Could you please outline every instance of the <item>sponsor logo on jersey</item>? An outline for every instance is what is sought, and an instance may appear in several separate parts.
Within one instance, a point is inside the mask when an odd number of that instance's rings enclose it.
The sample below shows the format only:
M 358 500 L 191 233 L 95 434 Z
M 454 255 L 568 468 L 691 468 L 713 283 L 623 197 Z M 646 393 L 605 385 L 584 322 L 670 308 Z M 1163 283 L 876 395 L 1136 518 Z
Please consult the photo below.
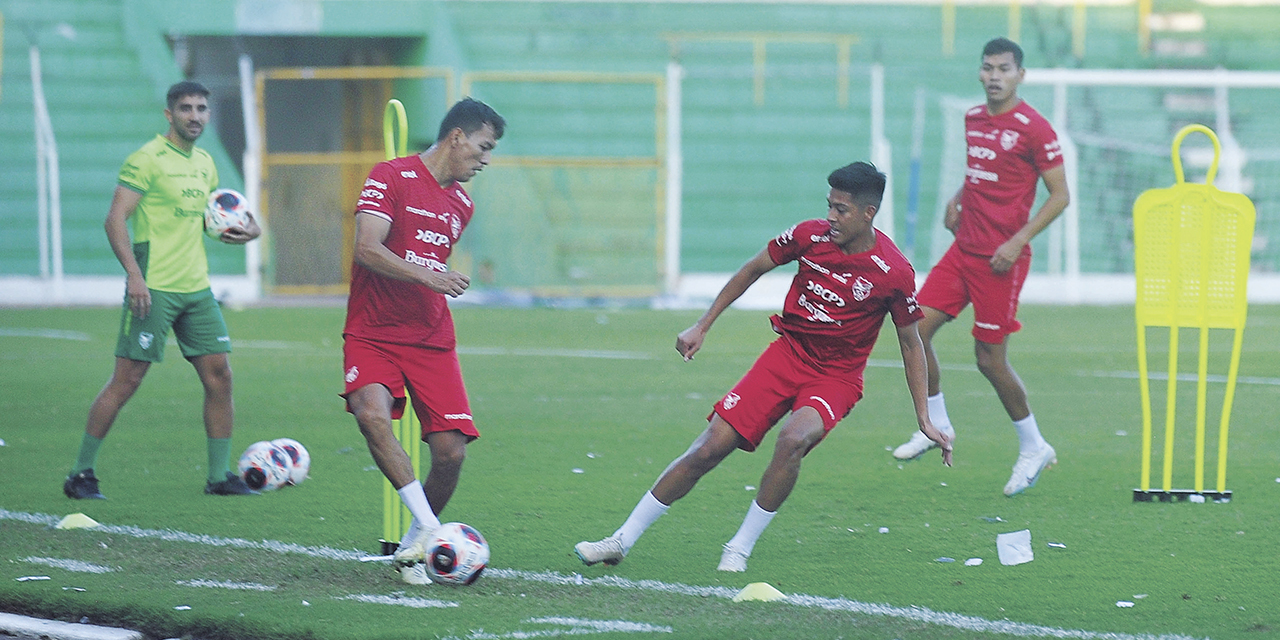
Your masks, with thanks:
M 1013 113 L 1014 118 L 1018 120 L 1025 125 L 1030 124 L 1030 118 L 1023 114 L 1018 112 Z
M 995 151 L 983 146 L 977 145 L 970 145 L 968 148 L 968 153 L 969 157 L 984 160 L 994 160 L 997 156 Z
M 892 268 L 881 258 L 877 255 L 870 255 L 872 261 L 885 273 L 888 273 Z
M 344 377 L 346 383 L 352 383 L 358 378 L 359 372 L 357 366 L 351 366 L 346 372 Z
M 380 191 L 375 189 L 365 189 L 361 191 L 360 196 L 362 198 L 371 198 L 381 200 L 385 198 L 384 194 Z
M 435 257 L 434 254 L 430 255 L 419 255 L 411 250 L 405 250 L 404 260 L 409 263 L 431 269 L 438 272 L 445 272 L 448 270 L 446 265 Z
M 406 205 L 405 210 L 410 213 L 434 219 L 438 217 L 435 213 L 422 209 Z
M 410 170 L 405 171 L 401 171 L 400 174 L 403 178 L 414 179 L 418 177 L 416 171 Z
M 725 396 L 722 402 L 725 409 L 729 410 L 733 409 L 740 400 L 740 396 L 735 393 L 731 392 Z
M 1016 131 L 1010 130 L 1004 130 L 1000 135 L 1000 144 L 1003 149 L 1007 151 L 1012 149 L 1017 143 L 1020 134 Z
M 451 246 L 451 242 L 448 236 L 428 230 L 419 229 L 415 235 L 415 239 L 428 244 L 447 247 Z
M 993 182 L 998 182 L 999 178 L 995 172 L 988 171 L 977 169 L 971 167 L 966 170 L 966 174 L 970 181 L 970 182 L 975 184 L 981 180 L 985 180 Z
M 1056 139 L 1051 142 L 1044 145 L 1044 149 L 1046 153 L 1046 160 L 1051 161 L 1062 155 L 1061 143 Z
M 810 280 L 807 284 L 807 289 L 819 298 L 828 303 L 833 303 L 840 307 L 846 306 L 845 300 L 836 292 L 826 288 L 821 285 Z
M 870 295 L 874 285 L 868 280 L 863 277 L 859 276 L 852 285 L 852 292 L 853 296 L 856 301 L 865 301 Z
M 455 240 L 459 238 L 462 230 L 461 218 L 456 215 L 451 216 L 449 221 L 451 234 Z
M 371 178 L 368 178 L 363 186 L 369 187 L 370 186 L 376 187 L 380 189 L 387 189 L 388 185 Z
M 829 269 L 816 263 L 804 256 L 799 259 L 802 263 L 816 271 L 825 275 L 832 275 Z
M 139 335 L 138 342 L 140 347 L 145 350 L 150 348 L 154 340 L 154 335 L 149 332 L 141 332 Z
M 793 225 L 793 226 L 784 231 L 775 238 L 775 243 L 779 246 L 784 246 L 792 242 L 794 238 L 794 232 L 797 225 Z
M 468 206 L 473 206 L 471 201 L 468 198 L 463 191 L 459 189 L 455 189 L 455 195 L 460 199 Z
M 814 303 L 808 300 L 805 294 L 801 294 L 797 301 L 798 305 L 810 313 L 810 315 L 807 319 L 811 321 L 841 326 L 842 322 L 835 319 L 830 316 L 822 305 Z

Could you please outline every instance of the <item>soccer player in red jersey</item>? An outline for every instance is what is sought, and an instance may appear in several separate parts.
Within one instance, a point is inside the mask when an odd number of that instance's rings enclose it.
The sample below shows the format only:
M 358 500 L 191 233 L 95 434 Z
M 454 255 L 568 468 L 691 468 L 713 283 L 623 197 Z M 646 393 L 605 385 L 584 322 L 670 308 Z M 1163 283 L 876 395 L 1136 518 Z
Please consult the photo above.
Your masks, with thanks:
M 1022 327 L 1016 316 L 1019 295 L 1031 262 L 1030 241 L 1061 213 L 1070 202 L 1061 149 L 1051 124 L 1018 96 L 1017 89 L 1025 74 L 1021 47 L 1006 38 L 997 38 L 985 44 L 979 77 L 987 96 L 987 103 L 970 109 L 965 115 L 968 167 L 964 184 L 947 204 L 944 225 L 956 235 L 954 243 L 928 276 L 917 297 L 925 315 L 919 326 L 928 361 L 929 416 L 935 427 L 954 438 L 940 386 L 940 368 L 931 340 L 939 329 L 972 302 L 974 309 L 973 333 L 978 368 L 991 383 L 1015 427 L 1020 441 L 1020 454 L 1003 493 L 1013 497 L 1034 485 L 1043 469 L 1056 462 L 1056 451 L 1043 439 L 1028 403 L 1026 389 L 1007 359 L 1008 337 Z M 892 453 L 898 459 L 915 459 L 936 444 L 916 434 Z M 1039 178 L 1046 185 L 1049 195 L 1034 216 L 1030 216 Z
M 398 492 L 414 518 L 394 557 L 402 578 L 412 584 L 425 584 L 424 546 L 457 485 L 467 443 L 480 436 L 473 423 L 457 357 L 454 327 L 445 296 L 458 297 L 469 287 L 469 277 L 446 266 L 451 250 L 474 213 L 473 203 L 461 185 L 487 166 L 506 121 L 486 104 L 469 98 L 456 103 L 442 120 L 436 142 L 425 152 L 380 163 L 372 169 L 356 204 L 356 237 L 344 340 L 345 391 L 343 395 L 379 467 Z M 429 445 L 431 465 L 425 481 L 418 483 L 410 457 L 395 437 L 390 423 L 406 410 L 406 386 L 422 428 L 421 438 Z
M 780 335 L 729 393 L 715 404 L 706 429 L 681 456 L 672 462 L 643 497 L 623 525 L 610 538 L 577 544 L 574 551 L 585 564 L 620 562 L 644 531 L 676 501 L 688 493 L 701 478 L 736 449 L 754 451 L 769 430 L 790 411 L 779 432 L 774 454 L 761 480 L 759 491 L 737 533 L 725 546 L 718 569 L 743 572 L 755 543 L 793 488 L 803 459 L 862 397 L 862 373 L 886 315 L 894 321 L 917 420 L 923 434 L 941 447 L 944 463 L 951 465 L 950 440 L 930 424 L 926 404 L 926 363 L 916 324 L 922 316 L 914 297 L 914 269 L 889 238 L 871 226 L 885 187 L 885 176 L 872 165 L 860 162 L 838 169 L 828 176 L 827 217 L 800 223 L 777 237 L 733 275 L 701 319 L 677 336 L 676 349 L 687 361 L 695 357 L 715 319 L 762 275 L 785 263 L 798 262 L 798 271 L 786 296 L 782 314 L 771 317 L 772 328 Z

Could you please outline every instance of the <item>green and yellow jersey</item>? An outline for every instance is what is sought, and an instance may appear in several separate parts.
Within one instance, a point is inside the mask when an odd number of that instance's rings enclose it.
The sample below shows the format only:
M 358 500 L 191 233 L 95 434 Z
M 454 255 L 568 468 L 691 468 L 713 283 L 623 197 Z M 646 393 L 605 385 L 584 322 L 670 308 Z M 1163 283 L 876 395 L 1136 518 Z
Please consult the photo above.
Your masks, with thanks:
M 150 289 L 178 293 L 196 292 L 209 287 L 208 264 L 203 242 L 203 218 L 208 196 L 218 185 L 217 171 L 210 155 L 202 149 L 194 147 L 190 153 L 180 150 L 162 134 L 129 156 L 120 170 L 119 185 L 142 194 L 142 198 L 130 219 L 134 254 Z

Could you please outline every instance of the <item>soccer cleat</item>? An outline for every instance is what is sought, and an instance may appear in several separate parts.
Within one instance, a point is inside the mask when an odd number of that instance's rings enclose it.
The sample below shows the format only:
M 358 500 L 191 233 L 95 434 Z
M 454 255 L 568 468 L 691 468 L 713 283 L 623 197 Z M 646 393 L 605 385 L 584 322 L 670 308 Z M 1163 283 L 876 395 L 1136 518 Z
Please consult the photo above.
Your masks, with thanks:
M 425 576 L 425 565 L 423 565 L 426 555 L 426 546 L 435 531 L 436 527 L 422 527 L 418 535 L 413 539 L 400 545 L 393 555 L 393 563 L 399 568 L 403 569 L 417 565 L 421 565 Z
M 231 472 L 227 472 L 225 479 L 219 482 L 207 482 L 204 493 L 211 495 L 258 495 L 259 492 L 251 488 L 238 476 Z
M 409 564 L 398 565 L 399 578 L 405 583 L 413 585 L 426 585 L 431 583 L 427 573 L 425 562 L 413 562 Z
M 70 476 L 65 480 L 63 488 L 65 496 L 72 499 L 107 499 L 100 491 L 97 480 L 92 467 Z
M 917 430 L 910 439 L 909 441 L 896 448 L 893 452 L 893 456 L 900 460 L 913 460 L 918 458 L 930 450 L 938 447 L 937 443 L 931 440 L 921 431 Z M 939 430 L 951 437 L 954 446 L 955 434 L 953 428 L 940 429 Z
M 611 566 L 619 564 L 626 555 L 621 539 L 617 537 L 611 537 L 595 542 L 583 541 L 574 546 L 575 553 L 583 563 L 589 566 L 602 562 Z
M 1021 453 L 1013 468 L 1013 472 L 1003 491 L 1006 496 L 1014 496 L 1035 485 L 1042 471 L 1057 462 L 1055 449 L 1046 443 L 1040 450 L 1030 453 Z
M 740 551 L 737 549 L 727 544 L 723 546 L 723 553 L 719 564 L 717 568 L 719 571 L 738 572 L 745 572 L 747 568 L 747 559 L 750 555 Z

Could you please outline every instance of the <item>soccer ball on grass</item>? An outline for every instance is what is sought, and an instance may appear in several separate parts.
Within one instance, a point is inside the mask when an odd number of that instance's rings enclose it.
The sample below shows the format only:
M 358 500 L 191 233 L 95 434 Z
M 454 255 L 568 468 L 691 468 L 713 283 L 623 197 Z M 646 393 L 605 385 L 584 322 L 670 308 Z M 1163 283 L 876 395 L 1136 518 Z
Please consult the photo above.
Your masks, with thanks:
M 309 476 L 310 458 L 309 453 L 301 443 L 291 438 L 280 438 L 270 442 L 286 452 L 292 461 L 291 470 L 287 484 L 298 485 Z
M 478 530 L 466 524 L 455 522 L 443 524 L 435 531 L 426 546 L 424 559 L 428 576 L 433 581 L 441 584 L 457 586 L 468 585 L 476 581 L 484 570 L 489 559 L 489 546 Z
M 207 236 L 219 240 L 224 232 L 234 227 L 246 228 L 249 222 L 249 211 L 246 198 L 238 192 L 230 189 L 219 189 L 210 194 L 204 216 L 204 229 Z
M 289 480 L 292 467 L 291 458 L 285 450 L 269 441 L 258 441 L 249 446 L 239 459 L 237 466 L 239 475 L 250 488 L 257 490 L 275 490 L 282 486 Z

